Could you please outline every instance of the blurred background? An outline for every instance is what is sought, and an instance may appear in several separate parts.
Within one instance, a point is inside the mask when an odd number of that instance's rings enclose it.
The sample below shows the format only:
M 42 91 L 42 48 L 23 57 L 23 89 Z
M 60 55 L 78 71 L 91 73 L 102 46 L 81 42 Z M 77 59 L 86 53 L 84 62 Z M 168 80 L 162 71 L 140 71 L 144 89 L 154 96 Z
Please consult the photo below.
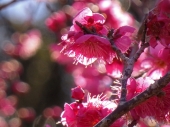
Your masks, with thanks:
M 113 70 L 111 64 L 106 67 L 102 65 L 96 65 L 88 67 L 73 64 L 74 61 L 59 53 L 62 48 L 59 44 L 62 35 L 66 34 L 72 24 L 72 20 L 78 11 L 85 7 L 89 7 L 94 12 L 102 13 L 106 18 L 106 23 L 109 28 L 117 28 L 123 25 L 132 25 L 137 28 L 139 27 L 144 16 L 155 4 L 157 0 L 78 0 L 0 0 L 0 127 L 62 127 L 62 124 L 56 124 L 60 119 L 60 115 L 63 110 L 65 102 L 69 103 L 73 101 L 71 98 L 71 88 L 77 85 L 82 86 L 85 90 L 93 95 L 104 93 L 110 96 L 111 94 L 110 86 L 115 77 L 114 72 L 110 72 L 109 70 Z M 117 66 L 118 66 L 122 66 L 117 61 Z M 121 68 L 120 69 L 114 71 L 121 71 Z

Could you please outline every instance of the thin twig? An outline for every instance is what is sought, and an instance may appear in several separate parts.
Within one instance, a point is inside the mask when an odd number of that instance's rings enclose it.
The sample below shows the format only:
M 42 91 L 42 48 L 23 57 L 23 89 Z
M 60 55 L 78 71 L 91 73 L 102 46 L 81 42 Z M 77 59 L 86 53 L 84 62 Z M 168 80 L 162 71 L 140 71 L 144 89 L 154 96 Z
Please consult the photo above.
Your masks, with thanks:
M 124 64 L 124 68 L 122 74 L 121 83 L 122 85 L 121 90 L 121 94 L 119 102 L 119 105 L 123 104 L 126 100 L 127 91 L 126 87 L 127 85 L 127 81 L 128 79 L 131 75 L 133 70 L 134 62 L 131 60 L 130 60 L 126 61 L 126 63 Z
M 147 30 L 146 24 L 147 22 L 148 15 L 146 14 L 140 27 L 137 34 L 137 41 L 138 41 L 142 40 L 140 41 L 145 42 L 141 39 L 145 37 L 142 36 L 146 36 L 143 34 L 147 32 L 143 32 Z
M 149 43 L 146 43 L 142 45 L 136 53 L 137 54 L 133 54 L 135 55 L 131 58 L 135 61 L 133 62 L 136 62 L 138 58 L 139 58 L 141 54 L 144 50 L 146 48 L 149 46 Z
M 107 36 L 110 40 L 114 38 L 113 37 L 114 29 L 113 29 L 109 30 L 109 31 L 107 35 Z
M 128 62 L 129 58 L 124 55 L 121 51 L 121 50 L 116 47 L 116 44 L 115 46 L 112 40 L 110 40 L 111 44 L 112 44 L 112 48 L 116 53 L 118 56 L 119 57 L 120 57 L 123 62 L 126 63 L 127 60 Z
M 18 0 L 13 0 L 8 3 L 1 5 L 0 6 L 0 10 L 1 10 L 6 7 L 12 4 Z
M 125 61 L 124 66 L 123 72 L 122 74 L 122 78 L 121 80 L 122 86 L 120 99 L 120 103 L 118 104 L 123 104 L 126 100 L 127 89 L 126 89 L 128 77 L 129 79 L 133 71 L 134 64 L 140 56 L 144 50 L 145 48 L 149 46 L 149 43 L 146 42 L 146 31 L 147 29 L 146 24 L 147 20 L 146 17 L 148 16 L 146 16 L 143 24 L 145 24 L 141 26 L 142 28 L 142 35 L 141 42 L 142 40 L 141 46 L 134 55 L 131 55 L 130 58 Z
M 46 3 L 46 6 L 48 10 L 52 13 L 56 12 L 55 11 L 50 5 L 49 3 Z
M 74 22 L 87 34 L 95 34 L 95 33 L 91 31 L 83 25 L 77 21 Z

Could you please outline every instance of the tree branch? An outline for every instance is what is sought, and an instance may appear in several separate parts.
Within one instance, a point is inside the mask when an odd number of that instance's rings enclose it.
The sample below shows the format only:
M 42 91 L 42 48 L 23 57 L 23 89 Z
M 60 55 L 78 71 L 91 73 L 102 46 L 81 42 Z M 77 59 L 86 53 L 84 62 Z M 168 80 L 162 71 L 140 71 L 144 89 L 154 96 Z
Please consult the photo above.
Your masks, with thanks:
M 131 110 L 136 106 L 140 104 L 148 99 L 153 96 L 158 94 L 160 91 L 160 89 L 164 88 L 170 81 L 170 72 L 167 73 L 167 74 L 153 84 L 149 85 L 151 86 L 149 87 L 143 92 L 136 96 L 130 100 L 121 105 L 117 105 L 119 106 L 111 113 L 98 123 L 93 127 L 108 127 L 119 118 L 123 115 L 127 113 L 127 112 Z
M 91 34 L 95 34 L 95 33 L 91 31 L 83 25 L 77 21 L 74 22 L 85 32 L 83 33 Z
M 127 88 L 126 90 L 127 82 L 128 79 L 131 75 L 133 70 L 134 64 L 137 60 L 146 47 L 147 47 L 150 45 L 147 43 L 143 44 L 141 46 L 135 54 L 134 56 L 129 59 L 128 58 L 124 64 L 124 67 L 122 75 L 123 75 L 122 79 L 121 80 L 122 87 L 121 91 L 120 104 L 125 102 L 126 100 Z
M 113 29 L 109 31 L 108 35 L 107 35 L 106 39 L 110 39 L 109 40 L 113 49 L 116 53 L 118 56 L 119 57 L 120 57 L 124 64 L 124 67 L 122 75 L 123 75 L 121 81 L 120 81 L 122 85 L 121 90 L 121 95 L 119 103 L 122 104 L 126 101 L 126 97 L 127 91 L 126 87 L 128 78 L 131 76 L 133 69 L 134 64 L 139 57 L 140 55 L 148 45 L 146 44 L 145 43 L 146 27 L 146 18 L 144 21 L 144 26 L 140 26 L 143 27 L 144 27 L 143 30 L 142 36 L 141 41 L 142 39 L 142 44 L 141 46 L 133 57 L 129 58 L 125 56 L 126 55 L 122 53 L 120 49 L 117 48 L 113 41 L 113 36 L 112 36 L 114 31 Z M 84 33 L 88 34 L 92 34 L 96 35 L 96 32 L 94 32 L 89 29 L 77 21 L 74 22 L 84 31 Z
M 149 43 L 146 42 L 146 31 L 147 29 L 146 24 L 147 20 L 146 18 L 148 17 L 146 16 L 144 21 L 143 24 L 139 30 L 138 33 L 138 38 L 140 33 L 141 35 L 141 39 L 140 37 L 142 44 L 141 42 L 141 46 L 134 55 L 131 55 L 130 58 L 125 61 L 124 66 L 123 72 L 122 74 L 123 76 L 121 80 L 122 86 L 121 93 L 120 102 L 118 103 L 123 104 L 126 100 L 127 88 L 126 90 L 127 82 L 128 79 L 131 75 L 133 70 L 134 64 L 140 56 L 142 52 L 143 52 L 145 48 L 149 46 Z M 142 31 L 142 33 L 140 32 L 139 31 Z
M 110 40 L 111 44 L 112 44 L 112 48 L 116 53 L 118 56 L 119 57 L 120 57 L 123 62 L 125 63 L 130 59 L 124 55 L 121 51 L 121 50 L 116 47 L 116 44 L 115 46 L 112 40 Z
M 8 3 L 3 5 L 0 5 L 0 10 L 1 10 L 6 7 L 12 4 L 18 0 L 13 0 Z

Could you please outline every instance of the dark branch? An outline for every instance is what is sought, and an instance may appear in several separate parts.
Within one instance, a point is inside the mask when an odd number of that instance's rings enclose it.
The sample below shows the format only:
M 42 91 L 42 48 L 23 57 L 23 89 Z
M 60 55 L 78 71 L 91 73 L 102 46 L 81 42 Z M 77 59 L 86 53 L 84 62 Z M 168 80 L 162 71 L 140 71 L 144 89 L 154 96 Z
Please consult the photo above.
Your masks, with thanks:
M 46 3 L 46 6 L 48 10 L 52 13 L 56 12 L 55 11 L 50 5 L 51 4 Z
M 83 25 L 77 21 L 74 22 L 85 32 L 83 33 L 90 34 L 95 34 L 95 33 L 91 31 Z
M 145 40 L 146 36 L 146 29 L 147 31 L 146 22 L 146 18 L 145 16 L 144 25 L 140 27 L 142 27 L 142 36 L 141 40 L 142 42 L 141 46 L 137 51 L 135 54 L 130 56 L 130 59 L 127 59 L 125 63 L 122 75 L 123 75 L 121 81 L 122 85 L 121 94 L 120 100 L 120 104 L 125 102 L 126 100 L 127 88 L 126 90 L 127 82 L 128 79 L 131 75 L 133 70 L 134 64 L 140 56 L 144 50 L 145 48 L 149 46 L 149 42 L 148 44 Z M 139 31 L 138 32 L 139 34 Z
M 149 46 L 149 43 L 146 43 L 142 45 L 141 46 L 138 50 L 134 55 L 132 58 L 134 61 L 135 62 L 136 62 L 138 58 L 139 58 L 141 54 L 144 50 L 146 48 Z
M 157 81 L 149 87 L 143 92 L 136 96 L 130 100 L 121 105 L 117 105 L 119 106 L 111 113 L 98 123 L 93 127 L 108 127 L 119 118 L 123 115 L 127 113 L 127 112 L 131 110 L 136 106 L 140 104 L 148 99 L 153 96 L 158 94 L 162 88 L 164 88 L 170 81 L 170 73 L 169 71 L 166 75 Z
M 146 32 L 147 28 L 146 26 L 147 16 L 146 16 L 142 26 L 141 27 L 140 31 L 138 31 L 138 40 L 139 38 L 141 39 L 137 41 L 141 41 L 141 46 L 135 53 L 135 54 L 130 56 L 130 58 L 127 58 L 117 47 L 112 44 L 115 44 L 111 41 L 113 40 L 111 37 L 110 41 L 112 45 L 112 47 L 116 52 L 119 57 L 124 61 L 124 67 L 122 75 L 121 84 L 122 86 L 121 91 L 121 95 L 118 107 L 110 114 L 102 120 L 96 125 L 93 127 L 108 127 L 116 120 L 139 104 L 143 102 L 154 95 L 159 93 L 160 89 L 158 85 L 156 83 L 152 85 L 146 90 L 142 93 L 135 97 L 129 101 L 126 101 L 127 88 L 126 90 L 127 82 L 128 79 L 131 75 L 133 70 L 134 64 L 140 56 L 144 49 L 149 46 L 148 42 L 146 42 Z M 168 73 L 168 74 L 159 80 L 158 82 L 163 82 L 161 86 L 165 86 L 169 81 L 170 83 L 170 73 Z M 156 85 L 158 87 L 152 87 Z
M 116 47 L 116 44 L 115 46 L 112 40 L 110 40 L 111 44 L 112 44 L 112 48 L 116 53 L 118 56 L 119 57 L 120 57 L 123 62 L 126 63 L 126 60 L 127 62 L 129 58 L 124 55 L 121 51 L 121 50 Z
M 123 75 L 121 81 L 122 86 L 121 89 L 121 95 L 119 103 L 122 104 L 126 101 L 127 88 L 126 90 L 127 82 L 128 78 L 131 76 L 133 70 L 134 62 L 132 59 L 128 59 L 124 65 L 124 68 L 122 74 Z
M 3 5 L 0 5 L 0 10 L 1 10 L 6 7 L 12 4 L 18 0 L 13 0 L 8 3 Z

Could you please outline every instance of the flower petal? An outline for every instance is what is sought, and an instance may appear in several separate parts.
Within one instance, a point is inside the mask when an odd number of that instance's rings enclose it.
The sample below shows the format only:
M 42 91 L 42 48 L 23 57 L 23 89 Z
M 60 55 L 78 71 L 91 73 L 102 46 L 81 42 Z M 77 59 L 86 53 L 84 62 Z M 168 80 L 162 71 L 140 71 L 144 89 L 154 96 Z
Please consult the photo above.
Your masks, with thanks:
M 131 44 L 131 39 L 130 41 L 129 37 L 125 36 L 122 37 L 115 40 L 115 44 L 123 53 L 127 51 L 129 48 Z
M 118 28 L 115 33 L 114 35 L 117 37 L 119 37 L 125 35 L 127 33 L 133 33 L 135 30 L 136 29 L 130 26 L 123 26 L 119 28 Z
M 95 22 L 99 23 L 104 24 L 105 20 L 105 17 L 102 15 L 98 13 L 93 13 L 93 17 L 95 21 Z
M 82 9 L 75 17 L 73 20 L 73 24 L 77 24 L 74 22 L 77 21 L 81 23 L 81 24 L 85 24 L 87 21 L 83 18 L 87 16 L 92 16 L 93 15 L 91 10 L 90 9 L 86 7 L 87 8 Z

